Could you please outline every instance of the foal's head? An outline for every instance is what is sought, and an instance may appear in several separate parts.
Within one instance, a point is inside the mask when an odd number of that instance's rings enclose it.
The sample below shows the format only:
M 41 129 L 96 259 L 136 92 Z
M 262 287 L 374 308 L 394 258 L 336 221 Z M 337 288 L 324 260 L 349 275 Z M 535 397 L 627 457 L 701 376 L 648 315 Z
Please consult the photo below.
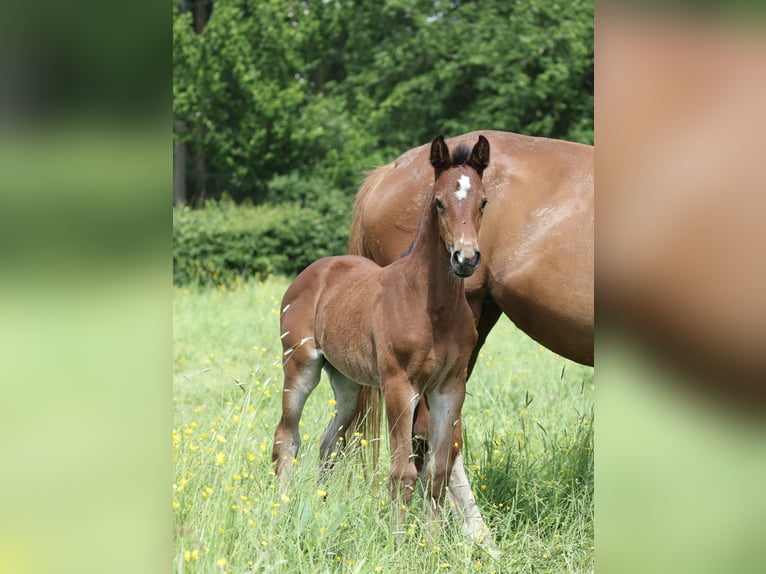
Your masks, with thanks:
M 490 146 L 486 138 L 480 135 L 477 142 L 472 149 L 462 144 L 455 148 L 451 156 L 443 136 L 439 136 L 431 142 L 430 161 L 435 170 L 434 201 L 438 214 L 441 238 L 451 255 L 450 260 L 452 272 L 459 277 L 467 277 L 473 274 L 480 262 L 481 257 L 478 244 L 478 235 L 482 216 L 487 200 L 482 180 L 482 175 L 489 162 Z

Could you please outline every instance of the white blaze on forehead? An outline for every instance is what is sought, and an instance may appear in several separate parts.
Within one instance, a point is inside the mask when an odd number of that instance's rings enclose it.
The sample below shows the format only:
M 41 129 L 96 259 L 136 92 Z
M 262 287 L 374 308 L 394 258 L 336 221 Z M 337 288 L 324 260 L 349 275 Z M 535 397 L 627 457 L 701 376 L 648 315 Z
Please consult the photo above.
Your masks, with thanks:
M 459 186 L 455 193 L 458 200 L 462 200 L 466 198 L 467 194 L 471 187 L 469 178 L 465 175 L 461 175 L 458 181 Z

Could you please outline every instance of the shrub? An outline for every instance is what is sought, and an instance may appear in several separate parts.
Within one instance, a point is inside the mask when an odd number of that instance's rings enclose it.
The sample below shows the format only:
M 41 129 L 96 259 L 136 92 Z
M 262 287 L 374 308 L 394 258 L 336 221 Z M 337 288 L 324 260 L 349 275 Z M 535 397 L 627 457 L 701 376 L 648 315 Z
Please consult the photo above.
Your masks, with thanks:
M 173 216 L 173 280 L 175 285 L 202 284 L 225 285 L 255 277 L 261 279 L 271 274 L 295 275 L 316 259 L 330 255 L 345 253 L 349 227 L 348 208 L 331 211 L 291 204 L 254 206 L 250 205 L 237 206 L 232 202 L 223 200 L 219 202 L 209 202 L 205 209 L 193 210 L 187 207 L 175 208 Z

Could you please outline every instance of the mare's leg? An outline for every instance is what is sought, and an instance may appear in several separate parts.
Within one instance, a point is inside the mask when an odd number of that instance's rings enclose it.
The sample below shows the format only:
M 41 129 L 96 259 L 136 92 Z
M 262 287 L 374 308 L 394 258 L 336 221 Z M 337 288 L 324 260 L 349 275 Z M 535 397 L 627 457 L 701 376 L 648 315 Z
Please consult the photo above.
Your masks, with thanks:
M 346 377 L 326 362 L 326 370 L 330 379 L 336 403 L 335 413 L 324 433 L 320 447 L 320 459 L 325 463 L 322 470 L 328 470 L 336 460 L 331 454 L 337 451 L 339 441 L 354 418 L 361 388 L 356 382 Z
M 389 430 L 389 436 L 391 456 L 391 467 L 389 477 L 389 488 L 393 502 L 394 514 L 396 525 L 404 524 L 405 515 L 405 506 L 412 498 L 418 473 L 412 455 L 412 426 L 415 406 L 419 396 L 413 389 L 405 374 L 388 380 L 382 384 Z
M 473 369 L 478 358 L 479 353 L 492 329 L 495 325 L 502 314 L 502 311 L 496 303 L 487 297 L 480 302 L 476 301 L 470 303 L 475 316 L 479 316 L 476 325 L 478 337 L 469 359 L 467 371 L 467 379 L 471 376 Z M 476 309 L 477 305 L 479 310 Z
M 316 348 L 312 339 L 302 339 L 294 345 L 287 348 L 283 357 L 284 382 L 282 400 L 282 416 L 276 429 L 272 455 L 272 460 L 276 466 L 276 472 L 285 486 L 289 483 L 296 455 L 300 444 L 299 421 L 308 396 L 316 387 L 320 380 L 323 358 Z

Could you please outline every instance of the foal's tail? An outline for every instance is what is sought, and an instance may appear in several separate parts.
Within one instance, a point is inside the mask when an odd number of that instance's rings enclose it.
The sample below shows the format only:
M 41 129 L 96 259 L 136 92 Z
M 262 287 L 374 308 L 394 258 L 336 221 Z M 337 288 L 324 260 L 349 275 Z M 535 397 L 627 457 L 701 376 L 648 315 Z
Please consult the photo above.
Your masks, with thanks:
M 346 432 L 346 444 L 350 444 L 354 433 L 359 433 L 369 441 L 371 446 L 373 467 L 377 467 L 379 462 L 382 409 L 382 390 L 365 386 L 360 391 L 354 418 Z M 372 255 L 368 247 L 366 234 L 362 223 L 365 204 L 368 195 L 376 189 L 380 181 L 395 164 L 391 163 L 368 172 L 355 198 L 348 247 L 349 254 L 362 256 L 372 260 Z
M 380 456 L 381 421 L 382 415 L 382 392 L 380 388 L 364 386 L 360 389 L 359 396 L 353 420 L 349 426 L 345 438 L 346 444 L 354 444 L 352 437 L 356 432 L 368 440 L 371 450 L 371 468 L 374 469 L 378 467 Z

